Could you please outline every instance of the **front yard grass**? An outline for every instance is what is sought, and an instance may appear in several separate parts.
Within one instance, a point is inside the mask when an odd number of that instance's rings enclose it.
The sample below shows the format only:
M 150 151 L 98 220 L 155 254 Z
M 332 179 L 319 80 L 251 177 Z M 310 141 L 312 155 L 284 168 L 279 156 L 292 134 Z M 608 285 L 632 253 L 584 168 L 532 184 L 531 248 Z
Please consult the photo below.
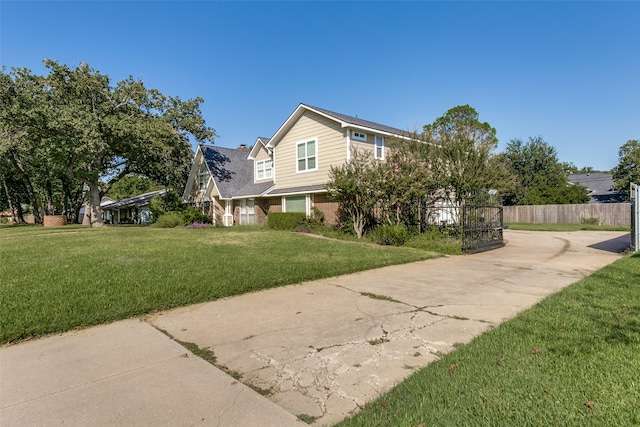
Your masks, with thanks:
M 640 425 L 640 275 L 640 254 L 627 256 L 539 303 L 535 306 L 422 369 L 378 399 L 366 405 L 360 413 L 340 423 L 339 427 L 356 426 L 622 426 Z
M 165 229 L 145 227 L 109 227 L 94 229 L 77 226 L 56 228 L 28 227 L 9 227 L 0 229 L 0 344 L 141 315 L 148 313 L 249 292 L 390 265 L 422 260 L 438 256 L 434 253 L 410 248 L 381 247 L 315 238 L 301 234 L 256 227 L 213 228 L 201 229 Z

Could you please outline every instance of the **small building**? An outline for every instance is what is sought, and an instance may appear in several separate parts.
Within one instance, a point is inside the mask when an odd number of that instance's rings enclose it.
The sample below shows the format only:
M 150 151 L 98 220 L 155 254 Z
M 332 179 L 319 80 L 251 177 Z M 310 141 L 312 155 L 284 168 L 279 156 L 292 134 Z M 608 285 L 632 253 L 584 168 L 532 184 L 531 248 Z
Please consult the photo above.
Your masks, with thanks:
M 100 203 L 103 211 L 103 219 L 106 224 L 147 224 L 150 218 L 149 204 L 152 198 L 159 195 L 163 196 L 167 190 L 158 190 L 118 201 L 114 201 L 110 199 L 108 201 L 104 200 Z

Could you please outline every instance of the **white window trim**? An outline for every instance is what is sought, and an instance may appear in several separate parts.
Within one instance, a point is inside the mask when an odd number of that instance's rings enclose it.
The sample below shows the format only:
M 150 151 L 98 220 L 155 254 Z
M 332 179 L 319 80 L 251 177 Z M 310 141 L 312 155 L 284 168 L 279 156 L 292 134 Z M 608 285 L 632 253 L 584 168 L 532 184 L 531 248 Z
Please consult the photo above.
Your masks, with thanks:
M 353 140 L 365 142 L 367 141 L 367 134 L 363 132 L 357 131 L 353 131 L 351 132 L 352 138 Z
M 260 180 L 269 179 L 273 178 L 273 160 L 269 159 L 258 161 L 256 163 L 256 172 L 255 170 L 256 176 L 256 180 Z M 263 166 L 263 177 L 260 177 L 258 171 L 259 173 L 259 165 L 262 164 Z M 267 175 L 266 163 L 271 161 L 271 167 L 267 170 L 269 170 L 269 174 Z
M 210 172 L 204 161 L 200 164 L 197 174 L 198 191 L 202 191 L 206 190 L 207 187 L 211 176 Z M 206 179 L 202 181 L 202 177 L 205 176 L 206 174 Z
M 313 172 L 318 170 L 319 160 L 319 150 L 318 137 L 313 137 L 315 138 L 311 138 L 301 141 L 297 142 L 295 145 L 295 155 L 296 169 L 296 173 L 302 173 Z M 315 168 L 309 169 L 299 170 L 298 148 L 301 144 L 305 144 L 305 152 L 306 150 L 306 145 L 310 142 L 315 142 Z M 308 156 L 304 158 L 308 159 Z M 306 162 L 308 165 L 308 161 Z
M 376 135 L 374 138 L 374 158 L 383 160 L 384 159 L 385 143 L 384 138 L 385 137 Z M 378 140 L 379 138 L 382 142 L 381 147 L 380 145 L 381 150 L 381 154 L 382 155 L 378 156 Z

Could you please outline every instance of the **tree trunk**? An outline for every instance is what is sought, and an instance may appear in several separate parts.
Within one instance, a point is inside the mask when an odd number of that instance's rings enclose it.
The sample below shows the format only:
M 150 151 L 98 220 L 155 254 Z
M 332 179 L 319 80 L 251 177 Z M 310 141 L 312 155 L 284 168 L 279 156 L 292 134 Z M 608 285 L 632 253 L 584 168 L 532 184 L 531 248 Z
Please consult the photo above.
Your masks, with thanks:
M 19 196 L 18 194 L 16 202 L 17 218 L 18 222 L 17 223 L 23 224 L 26 222 L 24 218 L 24 214 L 21 206 L 22 206 L 21 200 Z
M 103 227 L 104 225 L 102 214 L 102 210 L 100 204 L 101 201 L 100 192 L 97 180 L 94 182 L 89 184 L 89 200 L 88 204 L 85 209 L 85 218 L 87 218 L 87 210 L 88 212 L 90 225 L 93 227 Z
M 24 168 L 20 159 L 15 151 L 16 150 L 9 150 L 12 156 L 12 160 L 14 165 L 19 172 L 22 178 L 25 188 L 30 199 L 30 202 L 33 208 L 34 220 L 36 224 L 42 224 L 42 214 L 38 200 L 28 175 Z
M 79 222 L 79 213 L 81 208 L 83 204 L 83 194 L 82 187 L 79 189 L 72 190 L 69 181 L 63 178 L 61 178 L 62 185 L 64 197 L 64 213 L 67 217 L 69 223 L 75 224 Z M 89 226 L 89 223 L 85 224 Z
M 4 175 L 2 178 L 2 182 L 5 193 L 7 199 L 8 205 L 11 215 L 11 220 L 13 224 L 17 223 L 16 213 L 12 203 L 12 199 L 9 192 Z

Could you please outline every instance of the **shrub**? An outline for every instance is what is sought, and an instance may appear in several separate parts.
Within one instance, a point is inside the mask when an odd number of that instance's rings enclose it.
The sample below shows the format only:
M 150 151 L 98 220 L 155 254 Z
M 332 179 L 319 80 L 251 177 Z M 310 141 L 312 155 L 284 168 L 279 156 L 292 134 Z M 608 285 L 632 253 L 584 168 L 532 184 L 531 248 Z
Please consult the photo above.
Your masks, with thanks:
M 410 237 L 408 230 L 404 225 L 382 225 L 373 230 L 370 234 L 372 241 L 381 245 L 385 245 L 402 246 Z
M 149 209 L 151 216 L 149 222 L 153 223 L 162 215 L 174 211 L 181 211 L 185 207 L 181 197 L 175 190 L 170 190 L 164 195 L 156 195 L 150 200 Z
M 212 219 L 208 215 L 204 214 L 198 209 L 191 206 L 186 206 L 183 212 L 183 217 L 185 225 L 186 224 L 199 223 L 212 224 Z
M 406 244 L 406 246 L 418 249 L 436 252 L 444 254 L 450 254 L 454 255 L 458 254 L 462 254 L 462 243 L 460 239 L 452 236 L 445 230 L 439 229 L 438 227 L 434 227 L 412 237 Z
M 581 220 L 581 224 L 586 225 L 600 225 L 600 221 L 599 218 L 594 217 L 590 217 L 588 218 L 582 217 Z
M 159 216 L 155 222 L 154 226 L 160 228 L 174 228 L 183 226 L 184 224 L 183 216 L 178 212 L 169 212 Z
M 301 212 L 292 212 L 282 213 L 278 212 L 274 213 L 273 212 L 268 214 L 267 219 L 268 226 L 272 229 L 285 230 L 293 230 L 298 226 L 303 224 L 306 218 L 306 214 Z

